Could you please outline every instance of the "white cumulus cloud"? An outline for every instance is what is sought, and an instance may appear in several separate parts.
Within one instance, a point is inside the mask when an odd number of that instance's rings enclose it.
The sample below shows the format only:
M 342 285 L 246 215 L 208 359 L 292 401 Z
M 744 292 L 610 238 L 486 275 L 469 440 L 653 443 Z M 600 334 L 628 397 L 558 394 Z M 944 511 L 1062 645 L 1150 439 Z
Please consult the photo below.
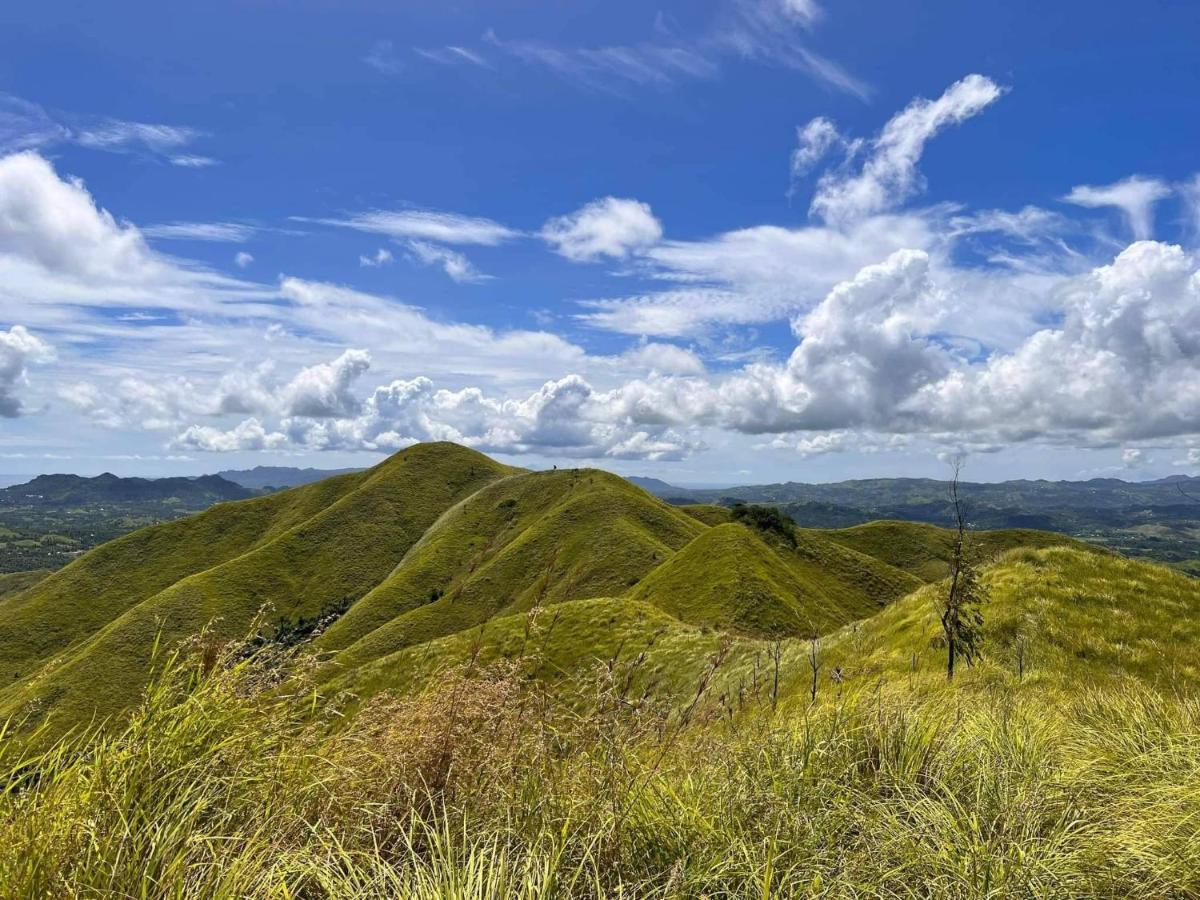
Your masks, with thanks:
M 541 235 L 560 255 L 577 262 L 592 261 L 602 257 L 621 258 L 657 243 L 662 238 L 662 227 L 648 204 L 636 200 L 609 196 L 591 202 L 573 213 L 549 220 L 542 229 Z
M 1126 448 L 1122 450 L 1121 458 L 1123 465 L 1128 468 L 1135 468 L 1143 464 L 1145 460 L 1143 450 L 1138 448 Z
M 282 390 L 279 399 L 284 415 L 320 418 L 336 418 L 352 416 L 358 412 L 359 402 L 351 391 L 354 381 L 369 369 L 371 362 L 370 354 L 365 350 L 352 349 L 346 351 L 330 363 L 322 363 L 302 369 Z
M 425 376 L 396 380 L 373 389 L 353 417 L 319 418 L 300 413 L 283 417 L 277 431 L 270 431 L 256 419 L 248 419 L 226 432 L 212 426 L 193 425 L 183 430 L 171 443 L 175 448 L 218 451 L 288 446 L 299 449 L 393 451 L 420 441 L 443 440 L 458 442 L 487 452 L 526 453 L 583 458 L 610 458 L 660 460 L 682 458 L 699 446 L 698 441 L 665 424 L 633 423 L 621 415 L 611 393 L 598 391 L 579 375 L 569 375 L 542 385 L 530 394 L 513 398 L 490 395 L 481 388 L 444 389 Z
M 610 403 L 628 423 L 664 426 L 709 425 L 751 434 L 791 434 L 848 431 L 864 434 L 924 435 L 979 446 L 1028 441 L 1100 447 L 1124 441 L 1183 438 L 1200 433 L 1200 265 L 1178 246 L 1143 241 L 1129 246 L 1110 263 L 1058 285 L 1062 322 L 1033 332 L 1011 349 L 981 356 L 977 344 L 950 336 L 945 327 L 956 302 L 931 276 L 931 257 L 920 251 L 899 251 L 835 287 L 815 309 L 793 321 L 799 344 L 784 364 L 757 362 L 719 378 L 661 375 L 629 381 L 611 393 Z M 796 441 L 798 449 L 810 453 L 823 444 Z
M 278 432 L 268 432 L 257 419 L 249 418 L 240 423 L 234 428 L 223 431 L 212 426 L 194 425 L 185 430 L 172 441 L 172 445 L 175 449 L 214 452 L 253 451 L 280 449 L 287 444 L 287 436 Z

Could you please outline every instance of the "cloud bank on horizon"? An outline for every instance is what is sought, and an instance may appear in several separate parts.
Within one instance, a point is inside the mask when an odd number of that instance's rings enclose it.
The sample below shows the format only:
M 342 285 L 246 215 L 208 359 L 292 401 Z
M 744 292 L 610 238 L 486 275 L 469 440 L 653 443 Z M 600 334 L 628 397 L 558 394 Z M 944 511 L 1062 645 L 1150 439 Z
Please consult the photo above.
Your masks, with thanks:
M 425 440 L 449 440 L 517 458 L 657 461 L 735 457 L 754 448 L 798 459 L 924 449 L 1113 448 L 1127 468 L 1143 465 L 1151 452 L 1187 470 L 1200 460 L 1200 174 L 1178 181 L 1134 171 L 1106 184 L 1068 183 L 1004 209 L 922 200 L 937 172 L 924 172 L 926 151 L 948 131 L 970 128 L 1000 104 L 1021 104 L 1021 92 L 983 74 L 967 73 L 932 97 L 918 96 L 861 135 L 820 114 L 796 127 L 779 194 L 807 202 L 808 221 L 790 225 L 745 223 L 704 236 L 676 236 L 676 224 L 622 186 L 571 208 L 539 195 L 526 205 L 540 225 L 507 223 L 503 215 L 432 208 L 330 207 L 321 213 L 189 221 L 167 208 L 142 227 L 126 219 L 119 191 L 102 192 L 50 154 L 57 145 L 139 155 L 182 169 L 222 168 L 189 151 L 204 130 L 107 119 L 85 127 L 10 96 L 0 106 L 0 450 L 17 457 L 56 446 L 57 434 L 91 428 L 137 454 L 388 452 Z M 809 35 L 825 16 L 813 3 L 733 3 L 737 31 L 686 38 L 664 24 L 655 43 L 591 53 L 487 36 L 482 47 L 421 48 L 415 56 L 431 66 L 489 68 L 507 61 L 551 70 L 570 83 L 662 87 L 677 80 L 713 80 L 732 58 L 790 68 L 857 99 L 871 95 L 867 85 L 780 34 Z M 366 240 L 352 265 L 366 278 L 422 271 L 511 305 L 548 270 L 578 279 L 559 312 L 480 317 L 402 299 L 393 292 L 307 275 L 303 251 L 274 274 L 261 270 L 259 241 L 314 245 L 336 236 Z M 239 247 L 224 265 L 170 253 L 181 244 Z M 477 254 L 524 254 L 522 270 L 500 274 L 476 260 Z M 375 46 L 367 64 L 387 76 L 410 64 Z M 1160 237 L 1165 206 L 1173 210 L 1171 239 Z

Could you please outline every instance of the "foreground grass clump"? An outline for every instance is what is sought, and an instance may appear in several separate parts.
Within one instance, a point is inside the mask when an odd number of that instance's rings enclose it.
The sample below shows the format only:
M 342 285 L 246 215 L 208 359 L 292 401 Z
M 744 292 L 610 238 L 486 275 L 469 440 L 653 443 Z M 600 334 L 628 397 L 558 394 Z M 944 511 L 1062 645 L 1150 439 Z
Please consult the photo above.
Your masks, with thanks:
M 985 702 L 950 691 L 916 697 L 847 685 L 825 688 L 817 704 L 773 703 L 765 686 L 735 700 L 719 691 L 722 650 L 715 652 L 688 701 L 670 708 L 629 689 L 640 661 L 602 663 L 577 685 L 575 703 L 560 703 L 529 677 L 530 659 L 483 665 L 474 656 L 408 700 L 376 699 L 343 721 L 336 700 L 316 696 L 304 661 L 234 648 L 219 650 L 202 642 L 161 669 L 135 713 L 118 731 L 71 735 L 40 754 L 13 738 L 0 741 L 0 884 L 5 896 L 538 898 L 543 897 L 1009 896 L 1140 897 L 1196 896 L 1200 887 L 1200 704 L 1129 683 L 1079 692 L 1053 707 L 1035 693 L 992 682 Z

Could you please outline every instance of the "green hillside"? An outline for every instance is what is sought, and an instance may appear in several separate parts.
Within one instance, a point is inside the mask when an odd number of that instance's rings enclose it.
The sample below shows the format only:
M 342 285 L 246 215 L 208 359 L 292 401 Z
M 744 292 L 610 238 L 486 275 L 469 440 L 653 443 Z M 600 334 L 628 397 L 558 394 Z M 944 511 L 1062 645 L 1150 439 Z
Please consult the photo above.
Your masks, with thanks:
M 315 645 L 322 650 L 340 650 L 337 662 L 343 667 L 354 667 L 412 645 L 467 629 L 498 615 L 567 600 L 620 595 L 704 529 L 702 525 L 615 475 L 595 470 L 560 470 L 518 475 L 493 484 L 449 510 L 410 551 L 390 575 L 331 626 Z
M 1196 749 L 1200 744 L 1200 584 L 1165 568 L 1069 547 L 1012 550 L 988 565 L 984 659 L 947 682 L 933 603 L 945 583 L 930 584 L 819 640 L 815 702 L 807 639 L 782 641 L 777 695 L 772 642 L 731 636 L 708 625 L 689 625 L 649 603 L 622 597 L 569 600 L 506 616 L 343 670 L 314 693 L 309 666 L 287 671 L 228 650 L 206 671 L 186 663 L 162 676 L 122 730 L 98 736 L 69 736 L 44 755 L 27 755 L 19 741 L 0 742 L 0 760 L 23 788 L 0 793 L 0 879 L 19 896 L 53 896 L 64 884 L 79 895 L 133 895 L 153 877 L 152 896 L 662 897 L 1180 897 L 1200 892 L 1200 797 Z M 721 525 L 689 542 L 692 552 L 729 541 L 739 554 L 782 553 L 741 525 Z M 1018 638 L 1024 642 L 1024 671 L 1016 666 Z
M 733 521 L 730 508 L 713 504 L 689 504 L 676 507 L 706 525 L 713 526 Z
M 1200 689 L 1200 582 L 1164 566 L 1067 546 L 1009 550 L 986 568 L 984 579 L 991 592 L 984 611 L 983 659 L 954 678 L 960 690 L 989 692 L 1002 684 L 1029 692 L 1071 695 L 1099 686 L 1135 682 L 1169 693 Z M 935 604 L 946 588 L 946 581 L 927 585 L 871 617 L 827 636 L 821 643 L 825 671 L 840 667 L 847 683 L 865 685 L 884 684 L 902 692 L 941 694 L 946 690 L 945 651 Z M 790 667 L 794 673 L 806 667 L 804 646 L 793 646 Z
M 473 659 L 479 668 L 504 660 L 530 659 L 534 665 L 526 675 L 566 695 L 595 681 L 597 674 L 618 661 L 626 664 L 642 655 L 643 662 L 631 677 L 630 689 L 638 693 L 653 690 L 661 700 L 685 699 L 723 639 L 719 631 L 687 625 L 651 605 L 631 599 L 597 598 L 566 602 L 541 611 L 531 619 L 528 614 L 510 614 L 489 621 L 486 625 L 406 648 L 342 671 L 322 687 L 331 696 L 345 691 L 362 701 L 384 691 L 400 696 L 421 692 L 447 671 Z M 734 641 L 729 663 L 745 667 L 763 645 L 753 641 Z
M 948 576 L 955 535 L 952 530 L 922 523 L 891 520 L 882 520 L 842 529 L 814 531 L 839 544 L 881 560 L 910 573 L 924 581 L 936 581 Z M 1069 546 L 1082 549 L 1088 545 L 1064 535 L 1029 529 L 1006 529 L 993 531 L 973 531 L 969 533 L 968 546 L 971 554 L 978 562 L 986 562 L 1011 549 L 1022 547 Z
M 680 620 L 756 636 L 797 636 L 822 633 L 877 611 L 884 604 L 916 588 L 920 582 L 905 573 L 811 533 L 802 534 L 795 549 L 781 541 L 771 542 L 744 525 L 729 523 L 711 528 L 647 577 L 629 596 L 656 606 Z
M 645 657 L 639 683 L 678 697 L 693 684 L 724 633 L 733 637 L 719 682 L 726 685 L 746 684 L 766 656 L 764 638 L 792 636 L 784 645 L 785 694 L 807 695 L 809 641 L 814 625 L 820 634 L 823 681 L 838 667 L 848 688 L 873 686 L 880 678 L 907 691 L 917 684 L 936 694 L 945 689 L 944 661 L 934 603 L 945 583 L 930 584 L 802 530 L 795 559 L 742 526 L 730 524 L 707 530 L 645 578 L 624 598 L 575 601 L 541 610 L 532 621 L 526 614 L 507 614 L 488 620 L 485 625 L 365 660 L 340 655 L 325 689 L 369 697 L 383 690 L 401 695 L 422 689 L 441 672 L 477 655 L 478 665 L 529 655 L 539 660 L 534 676 L 544 682 L 585 680 L 597 666 L 617 658 Z M 1008 551 L 988 565 L 986 579 L 993 593 L 986 612 L 984 662 L 960 675 L 960 683 L 985 690 L 998 679 L 1014 681 L 1019 650 L 1026 687 L 1078 687 L 1075 678 L 1093 682 L 1131 677 L 1168 688 L 1168 677 L 1200 681 L 1200 616 L 1200 584 L 1163 567 L 1123 559 L 1085 547 L 1062 547 Z M 1156 632 L 1191 648 L 1182 655 L 1160 653 Z M 815 575 L 807 559 L 819 551 L 829 554 L 824 575 Z M 1140 627 L 1124 636 L 1115 632 L 1137 618 Z M 994 535 L 995 543 L 1015 541 L 1017 535 Z M 904 524 L 893 536 L 926 526 Z
M 97 548 L 47 577 L 25 576 L 0 583 L 0 715 L 54 719 L 61 728 L 127 711 L 146 682 L 153 652 L 205 632 L 210 643 L 242 638 L 252 626 L 296 640 L 321 620 L 324 628 L 310 646 L 323 662 L 319 677 L 330 686 L 367 685 L 373 690 L 424 682 L 431 666 L 484 627 L 490 652 L 505 654 L 530 609 L 559 612 L 564 629 L 550 644 L 562 671 L 575 671 L 650 628 L 677 636 L 678 646 L 710 645 L 712 633 L 738 638 L 743 649 L 758 639 L 822 635 L 871 616 L 945 572 L 952 534 L 931 526 L 887 522 L 832 532 L 791 528 L 785 520 L 730 522 L 730 511 L 717 507 L 673 507 L 611 473 L 587 469 L 526 472 L 501 465 L 474 451 L 451 444 L 424 444 L 404 450 L 372 469 L 338 476 L 268 496 L 221 504 L 192 517 L 143 529 Z M 1015 546 L 1041 547 L 1064 539 L 1035 532 L 996 532 L 976 537 L 982 555 Z M 695 670 L 683 652 L 661 658 L 662 682 L 679 682 Z
M 0 573 L 0 600 L 28 589 L 51 574 L 49 570 L 33 570 L 11 573 Z
M 86 554 L 59 572 L 0 577 L 0 713 L 14 724 L 0 748 L 8 789 L 0 792 L 0 882 L 13 896 L 416 897 L 1188 897 L 1200 895 L 1200 583 L 1167 568 L 1125 559 L 1055 535 L 1013 530 L 970 535 L 990 597 L 983 606 L 982 657 L 947 680 L 938 610 L 955 535 L 933 526 L 889 521 L 830 531 L 794 527 L 771 510 L 672 507 L 616 476 L 590 469 L 521 472 L 451 444 L 415 445 L 376 467 L 142 530 Z
M 222 504 L 194 517 L 149 527 L 94 549 L 13 600 L 0 623 L 0 683 L 6 683 L 28 674 L 31 667 L 84 638 L 89 637 L 127 611 L 183 579 L 245 554 L 294 528 L 357 487 L 354 475 L 259 499 Z
M 209 626 L 217 639 L 242 636 L 261 609 L 269 619 L 289 621 L 314 616 L 358 598 L 380 582 L 444 510 L 486 484 L 515 472 L 473 451 L 450 444 L 417 445 L 364 472 L 341 476 L 266 497 L 217 506 L 195 517 L 138 531 L 93 551 L 7 603 L 6 615 L 0 623 L 0 672 L 12 684 L 0 693 L 0 710 L 9 714 L 52 707 L 68 723 L 122 711 L 132 702 L 145 680 L 152 649 L 159 643 L 170 645 Z

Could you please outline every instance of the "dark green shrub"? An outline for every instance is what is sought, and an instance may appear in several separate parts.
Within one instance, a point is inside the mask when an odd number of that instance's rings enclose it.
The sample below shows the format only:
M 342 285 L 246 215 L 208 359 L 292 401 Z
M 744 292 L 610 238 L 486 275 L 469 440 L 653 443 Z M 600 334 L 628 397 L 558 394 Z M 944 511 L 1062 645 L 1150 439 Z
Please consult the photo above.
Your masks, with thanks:
M 793 521 L 776 507 L 739 503 L 732 508 L 732 516 L 735 521 L 764 533 L 775 534 L 794 548 L 796 544 Z

